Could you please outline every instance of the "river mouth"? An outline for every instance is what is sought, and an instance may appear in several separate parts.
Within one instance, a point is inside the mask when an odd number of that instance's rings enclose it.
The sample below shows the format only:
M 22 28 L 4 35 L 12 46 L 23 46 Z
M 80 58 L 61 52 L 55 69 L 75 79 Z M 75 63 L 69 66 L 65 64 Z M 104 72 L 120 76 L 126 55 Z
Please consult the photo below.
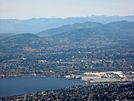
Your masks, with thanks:
M 79 80 L 75 79 L 71 79 L 69 80 L 64 78 L 60 78 L 44 77 L 16 77 L 14 78 L 0 78 L 0 97 L 12 96 L 17 95 L 28 93 L 30 93 L 40 91 L 52 90 L 68 87 L 76 85 L 79 85 L 83 83 Z

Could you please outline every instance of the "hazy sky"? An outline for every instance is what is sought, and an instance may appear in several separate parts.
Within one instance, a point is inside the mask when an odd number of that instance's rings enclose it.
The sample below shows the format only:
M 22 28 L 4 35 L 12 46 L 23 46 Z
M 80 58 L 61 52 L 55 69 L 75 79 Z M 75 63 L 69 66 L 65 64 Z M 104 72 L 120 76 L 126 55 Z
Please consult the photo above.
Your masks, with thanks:
M 109 16 L 118 15 L 134 15 L 134 0 L 0 0 L 0 18 L 17 18 L 21 19 L 32 18 L 51 17 L 66 17 L 83 16 L 100 15 L 111 15 Z

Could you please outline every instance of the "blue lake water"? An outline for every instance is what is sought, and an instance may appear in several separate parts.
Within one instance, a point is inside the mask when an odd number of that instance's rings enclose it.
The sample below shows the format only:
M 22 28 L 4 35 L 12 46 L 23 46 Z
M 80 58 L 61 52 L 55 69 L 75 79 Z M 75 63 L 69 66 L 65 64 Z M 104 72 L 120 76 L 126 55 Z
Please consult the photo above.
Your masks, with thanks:
M 81 83 L 80 80 L 72 80 L 74 79 L 68 80 L 64 78 L 53 78 L 37 77 L 18 77 L 16 78 L 0 78 L 0 97 L 9 96 L 17 95 L 27 93 L 41 91 L 49 90 L 54 89 L 62 88 L 71 86 L 76 85 Z

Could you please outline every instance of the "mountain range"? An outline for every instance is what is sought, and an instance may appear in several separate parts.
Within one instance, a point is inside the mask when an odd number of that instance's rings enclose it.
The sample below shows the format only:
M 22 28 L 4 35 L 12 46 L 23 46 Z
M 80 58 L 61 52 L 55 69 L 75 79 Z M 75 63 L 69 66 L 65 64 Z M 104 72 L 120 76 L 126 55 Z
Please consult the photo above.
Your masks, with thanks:
M 91 16 L 89 17 L 78 17 L 62 18 L 36 18 L 23 20 L 15 19 L 0 19 L 0 34 L 11 33 L 17 34 L 20 33 L 38 33 L 44 30 L 55 28 L 62 27 L 60 26 L 71 24 L 78 23 L 89 22 L 87 21 L 95 22 L 104 23 L 102 24 L 109 23 L 115 21 L 120 21 L 124 20 L 132 22 L 133 20 L 134 22 L 134 16 Z
M 21 50 L 27 47 L 28 47 L 39 50 L 44 49 L 54 49 L 52 50 L 66 48 L 66 49 L 70 49 L 75 47 L 79 48 L 106 47 L 115 47 L 113 46 L 120 47 L 133 47 L 134 41 L 134 22 L 123 21 L 119 21 L 117 22 L 113 22 L 105 24 L 103 24 L 96 22 L 88 22 L 71 24 L 62 26 L 58 28 L 51 29 L 43 31 L 40 32 L 35 34 L 27 33 L 12 35 L 5 37 L 1 38 L 0 40 L 0 44 L 1 50 L 5 51 L 6 50 Z

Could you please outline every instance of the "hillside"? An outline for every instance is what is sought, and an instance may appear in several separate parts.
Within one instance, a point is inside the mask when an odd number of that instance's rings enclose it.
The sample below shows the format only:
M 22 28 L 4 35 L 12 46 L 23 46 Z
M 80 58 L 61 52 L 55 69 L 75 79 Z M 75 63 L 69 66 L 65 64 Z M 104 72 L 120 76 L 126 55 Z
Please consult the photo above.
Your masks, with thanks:
M 0 40 L 0 45 L 1 49 L 0 50 L 2 51 L 6 51 L 4 52 L 9 51 L 19 51 L 27 49 L 32 49 L 30 50 L 35 49 L 37 49 L 43 45 L 45 46 L 48 44 L 46 43 L 40 39 L 40 37 L 30 33 L 23 33 L 25 34 L 20 34 L 14 35 L 4 38 Z
M 41 32 L 36 35 L 38 35 L 45 38 L 46 39 L 50 38 L 52 40 L 56 42 L 54 43 L 60 44 L 64 44 L 62 45 L 68 44 L 70 47 L 76 45 L 76 47 L 97 47 L 114 46 L 128 46 L 130 45 L 132 47 L 134 36 L 134 22 L 120 21 L 118 22 L 114 22 L 106 24 L 104 24 L 93 22 L 78 23 L 70 25 L 68 25 L 57 28 L 44 31 Z

